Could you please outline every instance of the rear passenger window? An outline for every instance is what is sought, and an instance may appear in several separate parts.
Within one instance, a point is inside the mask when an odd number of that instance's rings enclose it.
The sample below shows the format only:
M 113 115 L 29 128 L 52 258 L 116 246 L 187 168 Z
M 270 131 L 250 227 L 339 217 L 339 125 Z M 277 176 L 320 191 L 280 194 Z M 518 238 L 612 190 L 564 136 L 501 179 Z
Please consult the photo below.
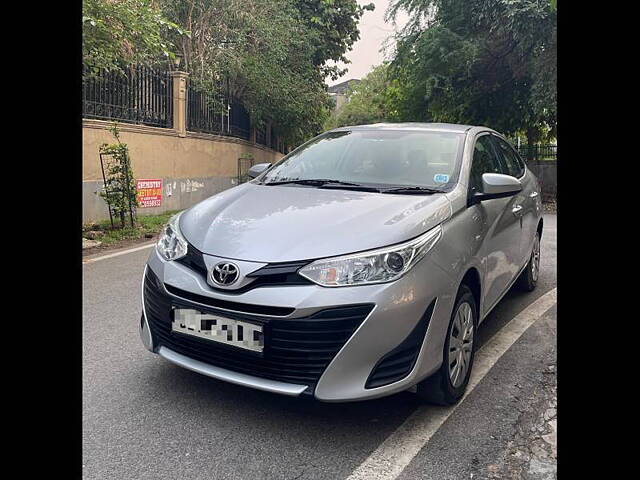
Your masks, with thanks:
M 517 178 L 521 177 L 524 173 L 525 168 L 523 162 L 508 143 L 498 137 L 494 136 L 494 140 L 502 156 L 504 162 L 507 168 L 508 174 Z
M 485 173 L 506 173 L 500 164 L 497 155 L 490 138 L 490 135 L 483 135 L 477 138 L 474 149 L 473 160 L 471 168 L 469 184 L 472 192 L 473 193 L 482 191 L 482 175 Z

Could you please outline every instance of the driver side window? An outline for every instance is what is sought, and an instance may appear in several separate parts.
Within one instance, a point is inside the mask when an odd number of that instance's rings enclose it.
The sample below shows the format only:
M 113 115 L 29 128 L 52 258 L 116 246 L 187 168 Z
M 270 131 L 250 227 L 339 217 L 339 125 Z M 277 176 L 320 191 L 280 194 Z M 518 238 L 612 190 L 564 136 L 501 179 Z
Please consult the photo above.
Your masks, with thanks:
M 482 175 L 485 173 L 504 173 L 495 151 L 489 135 L 485 134 L 477 138 L 474 149 L 472 164 L 470 174 L 469 185 L 471 194 L 482 191 Z
M 492 136 L 498 150 L 501 151 L 503 160 L 506 164 L 508 174 L 516 178 L 520 178 L 525 172 L 524 166 L 510 145 L 502 139 L 496 136 Z

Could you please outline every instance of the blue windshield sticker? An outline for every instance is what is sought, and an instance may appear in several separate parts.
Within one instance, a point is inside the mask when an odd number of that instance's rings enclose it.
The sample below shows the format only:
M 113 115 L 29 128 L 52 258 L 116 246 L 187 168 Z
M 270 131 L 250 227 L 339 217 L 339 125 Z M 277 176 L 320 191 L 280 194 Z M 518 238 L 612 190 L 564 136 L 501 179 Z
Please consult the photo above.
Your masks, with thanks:
M 449 175 L 443 174 L 436 174 L 434 177 L 434 181 L 437 183 L 447 183 L 449 180 Z

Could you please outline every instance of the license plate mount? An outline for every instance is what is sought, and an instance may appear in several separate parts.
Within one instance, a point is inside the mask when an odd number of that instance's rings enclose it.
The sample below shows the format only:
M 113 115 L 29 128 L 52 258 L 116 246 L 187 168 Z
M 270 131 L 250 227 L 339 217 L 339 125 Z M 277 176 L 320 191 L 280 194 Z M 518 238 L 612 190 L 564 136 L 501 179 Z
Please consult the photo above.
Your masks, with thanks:
M 203 339 L 233 347 L 258 353 L 263 353 L 264 347 L 264 336 L 263 325 L 242 320 L 238 320 L 214 314 L 206 313 L 194 309 L 180 308 L 174 308 L 172 318 L 172 331 L 178 333 Z

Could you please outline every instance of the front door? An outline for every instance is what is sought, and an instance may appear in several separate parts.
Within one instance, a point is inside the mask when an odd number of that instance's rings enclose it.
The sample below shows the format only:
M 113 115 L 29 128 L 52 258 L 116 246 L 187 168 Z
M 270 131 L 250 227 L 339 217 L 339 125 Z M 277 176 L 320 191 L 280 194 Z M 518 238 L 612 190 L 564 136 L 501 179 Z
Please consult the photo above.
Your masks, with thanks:
M 509 174 L 519 179 L 522 184 L 522 191 L 517 194 L 515 199 L 517 203 L 515 206 L 517 210 L 516 214 L 519 218 L 522 229 L 522 236 L 520 244 L 520 263 L 523 267 L 529 260 L 533 246 L 533 242 L 537 231 L 538 220 L 542 207 L 538 183 L 533 174 L 525 168 L 525 164 L 520 158 L 512 147 L 503 139 L 493 134 L 493 139 Z
M 517 196 L 486 200 L 469 207 L 476 210 L 473 214 L 480 222 L 483 240 L 478 252 L 483 268 L 483 278 L 484 302 L 481 306 L 482 316 L 497 302 L 519 272 L 520 266 L 520 244 L 522 231 L 520 219 L 517 213 Z M 499 173 L 508 174 L 491 140 L 489 133 L 479 135 L 476 139 L 469 181 L 469 195 L 482 191 L 482 173 Z

